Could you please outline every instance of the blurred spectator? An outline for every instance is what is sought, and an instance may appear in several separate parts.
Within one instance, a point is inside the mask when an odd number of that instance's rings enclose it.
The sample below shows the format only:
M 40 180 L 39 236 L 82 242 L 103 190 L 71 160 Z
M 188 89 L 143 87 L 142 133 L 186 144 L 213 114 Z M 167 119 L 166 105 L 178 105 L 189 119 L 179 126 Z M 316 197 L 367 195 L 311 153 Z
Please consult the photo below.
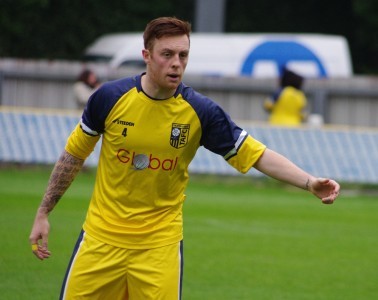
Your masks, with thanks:
M 274 125 L 297 126 L 304 122 L 306 118 L 305 109 L 307 105 L 307 100 L 305 95 L 302 90 L 302 86 L 304 81 L 303 77 L 285 68 L 280 79 L 280 87 L 272 97 L 267 98 L 264 102 L 264 109 L 270 113 L 269 119 L 269 123 Z
M 96 91 L 100 84 L 96 75 L 92 70 L 86 69 L 81 72 L 76 81 L 74 84 L 73 89 L 75 100 L 79 108 L 82 109 L 84 108 L 89 98 L 93 93 L 95 91 Z

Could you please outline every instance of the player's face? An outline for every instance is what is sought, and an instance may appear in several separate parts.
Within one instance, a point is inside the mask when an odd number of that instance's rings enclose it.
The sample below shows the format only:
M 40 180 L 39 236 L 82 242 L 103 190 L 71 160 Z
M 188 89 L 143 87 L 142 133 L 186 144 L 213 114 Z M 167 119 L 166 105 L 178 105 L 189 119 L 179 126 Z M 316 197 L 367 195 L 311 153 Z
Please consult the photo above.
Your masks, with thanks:
M 152 83 L 157 89 L 169 91 L 171 92 L 176 90 L 181 81 L 188 62 L 189 50 L 189 38 L 185 35 L 180 35 L 178 36 L 173 36 L 163 37 L 155 40 L 152 50 L 144 50 L 143 54 L 147 67 L 147 74 Z

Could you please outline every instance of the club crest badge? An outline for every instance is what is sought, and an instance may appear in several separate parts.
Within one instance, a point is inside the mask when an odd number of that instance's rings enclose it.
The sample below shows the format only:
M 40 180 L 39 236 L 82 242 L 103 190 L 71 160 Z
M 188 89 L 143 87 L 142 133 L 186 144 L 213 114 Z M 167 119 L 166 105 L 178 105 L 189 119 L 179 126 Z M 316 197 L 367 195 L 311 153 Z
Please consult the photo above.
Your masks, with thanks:
M 173 123 L 172 126 L 171 134 L 170 139 L 170 145 L 173 147 L 178 149 L 183 147 L 186 146 L 187 142 L 188 142 L 189 134 L 190 124 L 183 124 Z

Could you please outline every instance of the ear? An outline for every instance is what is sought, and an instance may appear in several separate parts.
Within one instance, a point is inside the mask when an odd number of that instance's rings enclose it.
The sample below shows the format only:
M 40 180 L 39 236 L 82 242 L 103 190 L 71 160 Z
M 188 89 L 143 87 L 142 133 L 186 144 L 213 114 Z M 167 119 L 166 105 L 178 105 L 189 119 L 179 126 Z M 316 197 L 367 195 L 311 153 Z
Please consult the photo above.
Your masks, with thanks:
M 146 49 L 143 49 L 142 52 L 143 59 L 146 64 L 148 64 L 149 61 L 151 56 L 150 53 L 150 51 Z

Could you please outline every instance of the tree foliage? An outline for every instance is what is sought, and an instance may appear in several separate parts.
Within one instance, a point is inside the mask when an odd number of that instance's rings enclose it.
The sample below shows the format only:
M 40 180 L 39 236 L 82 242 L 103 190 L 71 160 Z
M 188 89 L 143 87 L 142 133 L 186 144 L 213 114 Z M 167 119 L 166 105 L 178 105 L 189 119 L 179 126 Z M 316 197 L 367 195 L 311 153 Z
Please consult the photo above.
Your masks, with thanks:
M 194 1 L 180 1 L 179 7 L 174 0 L 155 1 L 151 0 L 144 1 L 118 0 L 107 1 L 101 0 L 67 0 L 63 1 L 53 0 L 0 0 L 0 56 L 39 58 L 50 58 L 79 59 L 85 47 L 100 35 L 111 32 L 142 31 L 149 20 L 164 15 L 175 15 L 180 18 L 191 19 L 194 11 Z
M 5 57 L 66 59 L 80 59 L 85 47 L 99 36 L 106 33 L 115 32 L 143 31 L 146 24 L 149 20 L 161 16 L 176 16 L 194 23 L 195 17 L 195 0 L 146 0 L 142 1 L 120 0 L 107 1 L 103 0 L 0 0 L 0 56 Z M 344 35 L 348 40 L 351 50 L 355 72 L 367 74 L 378 73 L 378 37 L 376 33 L 378 29 L 378 0 L 288 0 L 283 2 L 274 0 L 228 0 L 226 4 L 225 32 L 263 32 L 324 33 Z

